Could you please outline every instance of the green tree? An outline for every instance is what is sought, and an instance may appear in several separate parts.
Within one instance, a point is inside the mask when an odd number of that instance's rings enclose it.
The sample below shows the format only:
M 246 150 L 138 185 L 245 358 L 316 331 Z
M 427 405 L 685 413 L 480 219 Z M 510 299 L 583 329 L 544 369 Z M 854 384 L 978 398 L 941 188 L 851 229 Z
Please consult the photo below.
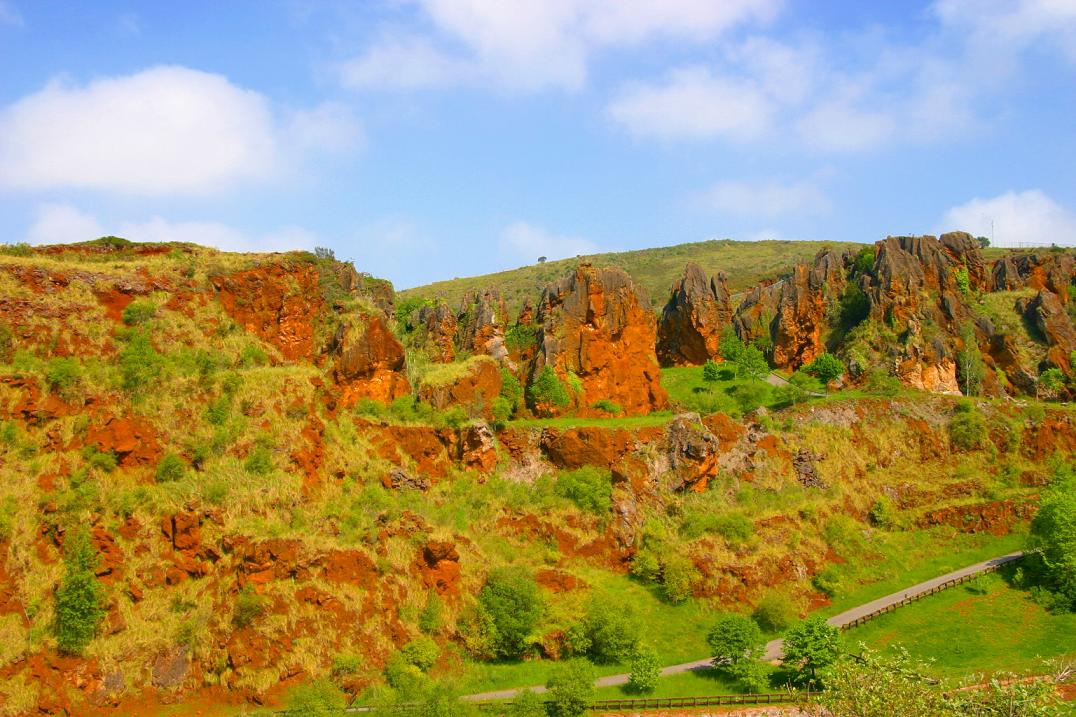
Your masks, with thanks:
M 119 355 L 119 362 L 124 389 L 131 393 L 137 393 L 149 384 L 157 379 L 161 372 L 163 363 L 163 359 L 154 347 L 148 334 L 143 331 L 134 331 L 127 335 L 127 340 Z
M 988 435 L 987 427 L 984 419 L 972 402 L 963 398 L 956 406 L 956 411 L 950 421 L 949 428 L 950 437 L 954 445 L 963 450 L 968 451 L 981 447 Z
M 546 683 L 548 694 L 548 710 L 551 717 L 577 717 L 585 712 L 595 693 L 595 675 L 593 667 L 587 660 L 573 659 L 558 665 L 551 674 Z
M 661 668 L 658 655 L 650 646 L 640 646 L 631 657 L 629 664 L 629 680 L 627 684 L 629 691 L 640 694 L 652 692 L 656 688 Z
M 707 359 L 703 366 L 702 373 L 703 380 L 708 383 L 718 382 L 721 378 L 721 365 L 711 359 Z
M 320 679 L 299 686 L 292 690 L 288 704 L 288 714 L 293 717 L 326 717 L 342 714 L 347 705 L 344 693 L 328 679 Z
M 611 595 L 595 595 L 588 601 L 585 615 L 582 620 L 571 628 L 568 636 L 571 647 L 578 654 L 586 654 L 598 663 L 610 663 L 626 661 L 635 652 L 640 640 L 642 630 L 641 625 L 630 605 Z
M 99 623 L 104 614 L 102 606 L 103 590 L 95 575 L 98 558 L 86 529 L 82 527 L 68 533 L 64 545 L 64 561 L 65 573 L 56 592 L 55 621 L 55 632 L 60 652 L 79 656 L 94 637 Z
M 840 303 L 840 323 L 843 328 L 850 329 L 861 323 L 869 315 L 870 303 L 869 299 L 857 282 L 850 282 L 841 296 Z
M 593 466 L 587 465 L 572 471 L 566 471 L 559 474 L 554 485 L 554 491 L 557 495 L 569 499 L 581 509 L 600 516 L 609 514 L 612 504 L 612 485 L 610 471 Z
M 495 569 L 491 572 L 478 596 L 479 603 L 490 618 L 494 627 L 493 650 L 498 657 L 515 658 L 521 656 L 528 646 L 530 637 L 538 624 L 543 612 L 543 606 L 537 584 L 532 575 L 521 567 L 505 567 Z
M 509 415 L 514 414 L 522 402 L 523 398 L 523 391 L 521 383 L 514 373 L 503 367 L 500 369 L 502 381 L 499 397 L 504 399 L 508 405 L 509 409 Z
M 744 661 L 756 660 L 761 656 L 764 646 L 764 640 L 761 630 L 754 620 L 739 614 L 729 614 L 720 619 L 709 632 L 707 639 L 713 658 L 712 663 L 718 667 L 728 666 Z
M 811 683 L 816 680 L 816 671 L 833 663 L 840 654 L 840 633 L 838 628 L 831 626 L 821 616 L 812 616 L 789 629 L 785 636 L 784 647 L 784 664 L 796 665 L 801 675 L 809 674 Z
M 958 377 L 964 388 L 964 392 L 967 397 L 980 394 L 983 379 L 985 374 L 985 364 L 979 349 L 974 328 L 970 322 L 966 322 L 960 326 L 959 332 L 963 347 L 957 352 L 956 358 Z
M 546 717 L 547 713 L 544 700 L 536 693 L 531 690 L 522 690 L 508 706 L 505 713 L 505 717 Z
M 818 356 L 809 364 L 805 367 L 805 371 L 818 377 L 822 382 L 827 384 L 845 374 L 845 365 L 835 356 L 826 351 Z
M 1065 599 L 1070 610 L 1076 610 L 1076 478 L 1069 473 L 1062 473 L 1060 469 L 1057 475 L 1041 496 L 1039 509 L 1032 521 L 1029 542 L 1032 549 L 1038 551 L 1030 559 L 1039 563 L 1048 586 Z

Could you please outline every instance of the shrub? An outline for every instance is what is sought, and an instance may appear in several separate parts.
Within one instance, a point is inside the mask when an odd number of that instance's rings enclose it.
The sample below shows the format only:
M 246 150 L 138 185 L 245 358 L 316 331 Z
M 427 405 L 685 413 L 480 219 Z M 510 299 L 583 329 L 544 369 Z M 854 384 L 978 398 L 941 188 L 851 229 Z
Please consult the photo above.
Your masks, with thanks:
M 632 561 L 630 570 L 633 575 L 647 582 L 654 582 L 658 580 L 661 574 L 661 564 L 660 559 L 656 551 L 648 547 L 644 547 L 636 553 Z
M 569 499 L 580 509 L 600 516 L 605 515 L 610 511 L 612 503 L 612 491 L 611 476 L 609 471 L 589 465 L 574 470 L 560 473 L 553 488 L 556 495 Z
M 593 666 L 585 660 L 575 659 L 560 664 L 552 672 L 546 683 L 548 694 L 548 712 L 551 717 L 577 717 L 585 713 L 589 704 L 593 699 L 595 690 L 594 685 L 595 675 Z
M 714 666 L 732 665 L 745 660 L 755 660 L 761 656 L 764 645 L 762 633 L 755 621 L 742 615 L 730 614 L 720 619 L 707 635 L 707 641 L 710 647 Z
M 968 451 L 976 449 L 982 446 L 987 437 L 987 426 L 982 416 L 977 411 L 967 412 L 960 411 L 954 415 L 949 424 L 950 437 L 954 445 L 963 450 Z
M 173 482 L 177 480 L 182 480 L 187 471 L 187 465 L 180 456 L 173 453 L 165 453 L 157 463 L 157 469 L 156 478 L 158 483 L 164 483 Z
M 345 653 L 335 656 L 331 670 L 331 674 L 334 679 L 338 680 L 355 675 L 359 672 L 363 664 L 363 658 L 356 654 Z
M 102 452 L 94 446 L 87 446 L 83 451 L 83 455 L 89 467 L 105 473 L 110 473 L 117 468 L 117 461 L 115 456 L 111 451 L 107 452 Z
M 840 323 L 843 328 L 850 329 L 861 323 L 869 315 L 870 301 L 857 282 L 850 282 L 840 298 Z
M 805 368 L 806 371 L 816 376 L 824 383 L 828 383 L 842 376 L 845 372 L 845 365 L 835 356 L 826 351 L 818 356 L 809 364 Z
M 590 598 L 584 618 L 569 630 L 568 641 L 575 654 L 585 654 L 598 663 L 610 663 L 626 661 L 635 651 L 640 639 L 641 625 L 628 605 L 608 595 L 601 595 Z
M 162 368 L 163 361 L 161 356 L 154 347 L 148 334 L 136 330 L 128 335 L 126 343 L 119 356 L 119 361 L 122 377 L 123 388 L 129 392 L 136 393 L 158 378 Z
M 508 328 L 505 334 L 505 345 L 511 351 L 520 352 L 535 345 L 537 333 L 536 326 L 529 324 L 514 324 Z
M 0 324 L 0 363 L 7 363 L 11 361 L 15 352 L 15 340 L 14 335 L 10 328 L 4 324 Z
M 56 592 L 55 615 L 55 632 L 60 652 L 79 656 L 94 637 L 99 623 L 104 614 L 102 606 L 103 591 L 95 575 L 97 556 L 86 529 L 82 527 L 69 533 L 64 542 L 64 559 L 65 573 Z
M 237 596 L 233 611 L 232 621 L 236 627 L 243 628 L 248 626 L 263 613 L 266 606 L 266 598 L 256 593 L 250 584 L 241 589 Z
M 325 679 L 320 679 L 297 687 L 292 690 L 288 704 L 287 714 L 292 717 L 325 717 L 332 715 L 342 714 L 347 705 L 344 693 L 330 681 Z
M 663 561 L 662 572 L 662 580 L 666 599 L 672 603 L 681 603 L 691 597 L 694 583 L 701 577 L 693 562 L 685 556 L 675 555 L 670 555 Z
M 768 632 L 782 632 L 798 619 L 798 609 L 791 599 L 783 593 L 771 592 L 762 597 L 756 607 L 753 616 L 760 627 Z
M 721 380 L 721 366 L 716 362 L 711 359 L 707 359 L 703 366 L 702 375 L 705 382 L 716 382 Z
M 1031 547 L 1040 551 L 1032 559 L 1039 564 L 1048 586 L 1062 596 L 1070 609 L 1076 610 L 1076 478 L 1059 473 L 1041 498 L 1039 510 L 1032 521 L 1030 536 Z
M 770 671 L 766 664 L 757 660 L 743 660 L 724 668 L 727 674 L 738 681 L 747 693 L 760 693 L 769 691 L 770 683 L 769 675 Z
M 525 570 L 518 568 L 497 568 L 491 572 L 478 596 L 480 605 L 489 617 L 495 632 L 492 647 L 495 655 L 508 658 L 519 657 L 528 647 L 531 634 L 537 626 L 543 612 L 543 606 L 537 584 L 531 574 Z
M 440 652 L 439 647 L 431 638 L 424 636 L 411 641 L 401 649 L 400 655 L 407 663 L 413 665 L 423 672 L 427 672 L 434 664 Z
M 419 628 L 424 632 L 428 634 L 436 633 L 442 626 L 443 620 L 444 606 L 442 601 L 436 592 L 431 590 L 428 595 L 426 605 L 419 617 L 418 624 Z
M 264 350 L 259 346 L 254 344 L 247 344 L 241 351 L 239 357 L 239 363 L 241 367 L 248 368 L 258 366 L 264 366 L 268 361 L 268 357 Z
M 812 585 L 820 592 L 831 598 L 835 597 L 838 593 L 840 589 L 840 576 L 838 571 L 832 566 L 828 566 L 812 578 Z
M 898 378 L 881 369 L 875 369 L 868 373 L 865 385 L 868 391 L 883 395 L 895 395 L 901 390 L 902 386 Z
M 958 289 L 964 296 L 970 292 L 970 277 L 968 269 L 965 267 L 958 267 L 954 273 L 954 279 Z
M 250 452 L 243 466 L 247 472 L 257 475 L 266 475 L 273 470 L 272 455 L 271 451 L 265 444 L 258 444 Z
M 546 717 L 547 713 L 544 701 L 538 694 L 529 689 L 521 691 L 508 706 L 504 717 Z
M 716 517 L 714 527 L 715 531 L 731 542 L 736 543 L 744 543 L 754 535 L 754 524 L 744 513 L 730 513 Z
M 231 410 L 231 396 L 224 394 L 209 402 L 206 408 L 205 415 L 206 421 L 212 425 L 218 426 L 222 425 L 226 422 Z
M 129 326 L 135 326 L 143 324 L 153 318 L 156 314 L 156 306 L 151 300 L 145 299 L 138 299 L 131 302 L 122 312 L 122 322 Z
M 771 396 L 771 389 L 769 385 L 760 381 L 753 381 L 746 383 L 740 384 L 729 389 L 728 393 L 736 402 L 743 413 L 748 413 L 767 403 Z
M 896 507 L 889 496 L 882 496 L 874 502 L 868 513 L 869 520 L 875 525 L 884 528 L 890 528 L 894 526 L 896 522 Z
M 606 399 L 602 399 L 595 402 L 592 406 L 593 408 L 614 416 L 620 414 L 623 408 L 616 402 Z
M 1064 375 L 1060 369 L 1053 367 L 1042 372 L 1038 378 L 1037 384 L 1037 388 L 1048 396 L 1054 396 L 1064 385 Z
M 627 687 L 629 691 L 639 694 L 651 693 L 656 687 L 660 674 L 661 667 L 657 653 L 651 647 L 643 646 L 635 651 L 631 658 L 629 665 L 630 672 Z
M 957 372 L 958 378 L 963 386 L 965 395 L 971 396 L 979 394 L 985 373 L 985 365 L 978 344 L 974 328 L 971 322 L 966 322 L 958 329 L 964 347 L 956 355 Z
M 563 408 L 571 404 L 571 398 L 565 385 L 557 376 L 552 366 L 546 364 L 527 388 L 528 400 L 535 406 L 542 404 Z
M 868 246 L 860 250 L 855 256 L 853 262 L 854 271 L 860 274 L 865 274 L 870 272 L 874 265 L 876 258 L 876 251 L 874 246 Z
M 522 402 L 523 398 L 523 389 L 519 380 L 516 375 L 507 369 L 502 367 L 500 370 L 502 379 L 502 383 L 499 395 L 509 406 L 509 415 L 514 414 Z
M 419 689 L 426 681 L 426 677 L 422 670 L 406 660 L 402 653 L 397 652 L 389 657 L 385 665 L 384 672 L 387 683 L 392 687 L 402 692 L 413 692 Z
M 77 359 L 71 358 L 52 358 L 45 367 L 45 376 L 47 385 L 54 391 L 65 392 L 77 384 L 81 376 L 81 365 Z

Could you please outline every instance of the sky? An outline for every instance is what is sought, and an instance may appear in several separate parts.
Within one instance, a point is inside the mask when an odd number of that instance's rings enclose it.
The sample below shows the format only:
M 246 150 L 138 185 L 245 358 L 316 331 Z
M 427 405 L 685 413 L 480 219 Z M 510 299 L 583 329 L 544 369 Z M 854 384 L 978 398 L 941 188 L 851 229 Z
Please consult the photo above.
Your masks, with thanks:
M 847 0 L 253 0 L 162 2 L 0 0 L 0 242 L 79 242 L 112 233 L 136 241 L 189 241 L 235 251 L 279 251 L 323 246 L 401 288 L 599 251 L 619 251 L 719 238 L 874 242 L 888 235 L 967 230 L 1004 246 L 1076 243 L 1076 0 Z

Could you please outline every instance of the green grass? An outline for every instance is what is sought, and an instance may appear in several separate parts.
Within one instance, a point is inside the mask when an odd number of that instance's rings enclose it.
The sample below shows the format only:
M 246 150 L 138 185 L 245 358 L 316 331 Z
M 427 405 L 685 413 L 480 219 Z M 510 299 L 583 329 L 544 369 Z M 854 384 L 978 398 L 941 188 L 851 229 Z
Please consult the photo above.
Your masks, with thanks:
M 673 417 L 671 412 L 661 411 L 642 416 L 619 417 L 609 418 L 586 418 L 567 416 L 554 418 L 528 419 L 515 420 L 507 423 L 508 427 L 519 427 L 524 428 L 535 427 L 569 428 L 598 426 L 616 428 L 628 428 L 662 426 L 668 423 Z
M 992 574 L 979 578 L 983 594 L 972 587 L 976 582 L 958 586 L 878 618 L 845 634 L 846 644 L 853 650 L 861 642 L 874 649 L 890 650 L 901 644 L 916 658 L 934 661 L 933 668 L 940 677 L 961 678 L 973 673 L 1041 671 L 1043 658 L 1076 657 L 1076 614 L 1051 614 L 1028 598 L 1028 593 L 1012 588 L 1000 574 Z
M 789 270 L 798 262 L 809 261 L 823 248 L 857 248 L 862 245 L 818 242 L 781 241 L 739 242 L 728 240 L 712 240 L 701 242 L 615 253 L 605 253 L 526 266 L 511 270 L 468 278 L 457 278 L 399 291 L 400 298 L 424 297 L 445 299 L 450 307 L 456 308 L 466 292 L 476 290 L 498 290 L 504 298 L 513 317 L 525 298 L 537 300 L 546 284 L 570 274 L 580 259 L 588 261 L 599 267 L 617 266 L 628 272 L 636 282 L 646 290 L 655 308 L 660 308 L 666 301 L 673 283 L 683 275 L 685 264 L 690 261 L 698 263 L 709 276 L 721 270 L 727 274 L 731 292 L 745 291 L 762 280 Z

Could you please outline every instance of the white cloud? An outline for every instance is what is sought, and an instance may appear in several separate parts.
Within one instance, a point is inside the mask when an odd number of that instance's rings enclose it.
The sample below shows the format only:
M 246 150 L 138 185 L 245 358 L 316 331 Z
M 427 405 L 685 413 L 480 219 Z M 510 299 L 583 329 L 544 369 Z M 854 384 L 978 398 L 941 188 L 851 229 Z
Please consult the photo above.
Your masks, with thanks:
M 417 89 L 455 84 L 469 78 L 477 69 L 469 62 L 455 58 L 437 49 L 425 38 L 413 36 L 395 36 L 387 35 L 370 47 L 365 54 L 341 63 L 338 72 L 342 84 L 349 89 Z
M 29 229 L 23 241 L 33 245 L 81 242 L 95 239 L 106 234 L 97 218 L 70 205 L 54 203 L 38 206 L 36 219 Z
M 717 76 L 704 68 L 694 67 L 676 71 L 663 83 L 637 86 L 626 88 L 610 105 L 608 110 L 612 119 L 636 135 L 657 137 L 663 140 L 729 138 L 739 140 L 757 138 L 769 131 L 775 107 L 773 101 L 753 81 Z
M 1040 42 L 1051 44 L 1062 51 L 1071 61 L 1076 62 L 1076 4 L 1070 0 L 938 0 L 931 9 L 941 22 L 969 35 L 972 43 L 990 54 L 1021 51 Z
M 850 103 L 835 101 L 820 104 L 809 111 L 796 123 L 796 128 L 806 145 L 813 149 L 832 152 L 847 152 L 873 149 L 892 137 L 898 126 L 897 120 L 890 114 L 882 111 L 863 110 Z
M 1011 191 L 993 198 L 977 198 L 947 211 L 943 221 L 944 230 L 963 230 L 978 236 L 991 236 L 992 232 L 998 246 L 1032 245 L 1047 246 L 1053 243 L 1070 246 L 1076 245 L 1076 213 L 1056 202 L 1040 190 L 1034 189 L 1021 192 Z
M 176 66 L 161 66 L 126 76 L 97 79 L 82 87 L 59 81 L 0 110 L 0 188 L 33 190 L 56 187 L 84 188 L 149 196 L 210 194 L 244 181 L 262 181 L 279 175 L 288 151 L 299 142 L 324 142 L 327 138 L 337 145 L 355 126 L 342 121 L 341 113 L 329 107 L 297 115 L 290 125 L 276 121 L 268 101 L 262 94 L 235 86 L 224 77 Z
M 8 2 L 4 0 L 0 0 L 0 25 L 9 25 L 18 27 L 22 27 L 24 23 L 23 19 L 19 12 Z
M 705 43 L 742 23 L 767 21 L 775 15 L 782 0 L 664 0 L 619 0 L 613 4 L 604 0 L 415 0 L 436 29 L 436 38 L 381 38 L 361 55 L 341 65 L 341 78 L 345 85 L 358 88 L 413 89 L 465 82 L 484 82 L 515 90 L 531 91 L 551 88 L 578 90 L 586 81 L 590 57 L 603 47 L 631 45 L 659 38 Z M 462 48 L 453 53 L 438 49 L 438 45 Z
M 523 221 L 516 221 L 506 227 L 500 236 L 500 246 L 502 254 L 515 260 L 523 260 L 529 263 L 543 256 L 552 260 L 597 253 L 599 247 L 591 241 L 578 237 L 552 234 L 541 228 Z
M 792 183 L 723 181 L 717 183 L 698 195 L 695 202 L 706 208 L 733 215 L 774 217 L 784 215 L 800 216 L 827 212 L 831 205 L 825 193 L 813 182 L 805 181 Z
M 153 243 L 186 242 L 228 251 L 255 252 L 283 251 L 313 248 L 317 243 L 317 237 L 301 227 L 285 226 L 263 234 L 251 234 L 219 222 L 207 221 L 186 221 L 174 222 L 155 216 L 143 221 L 124 221 L 108 227 L 96 217 L 67 204 L 44 204 L 39 206 L 35 220 L 26 233 L 24 240 L 32 245 L 83 242 L 108 234 L 124 237 L 132 241 Z
M 299 110 L 292 113 L 286 131 L 291 146 L 302 154 L 308 152 L 351 152 L 363 144 L 363 132 L 360 123 L 350 108 L 336 102 L 328 102 L 307 110 Z

